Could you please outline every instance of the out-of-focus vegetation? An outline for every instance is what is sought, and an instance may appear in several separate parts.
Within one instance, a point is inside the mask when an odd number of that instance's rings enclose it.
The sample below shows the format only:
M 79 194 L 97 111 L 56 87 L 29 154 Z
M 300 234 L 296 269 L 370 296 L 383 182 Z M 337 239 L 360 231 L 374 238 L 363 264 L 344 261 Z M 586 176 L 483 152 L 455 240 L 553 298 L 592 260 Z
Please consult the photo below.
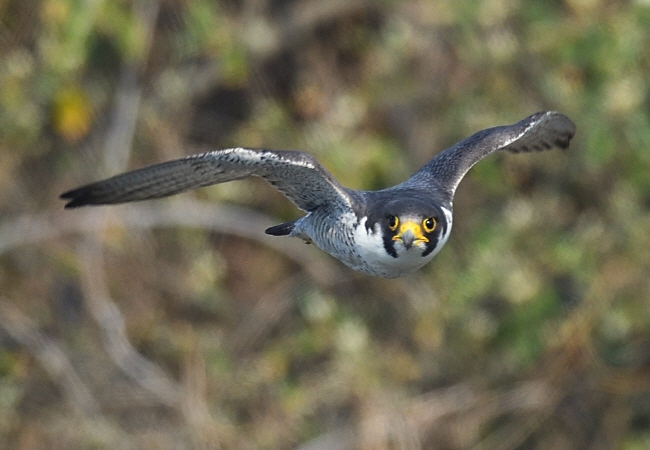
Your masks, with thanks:
M 593 448 L 645 449 L 650 447 L 650 9 L 649 1 L 539 0 L 336 1 L 246 0 L 132 1 L 2 0 L 0 8 L 0 440 L 6 448 L 233 448 L 568 449 Z M 514 122 L 537 110 L 559 109 L 574 119 L 579 131 L 568 152 L 493 156 L 477 165 L 461 185 L 456 197 L 454 230 L 447 246 L 421 273 L 399 280 L 374 279 L 352 272 L 319 250 L 295 240 L 265 237 L 264 227 L 300 214 L 281 195 L 259 180 L 241 181 L 140 205 L 62 211 L 61 191 L 130 168 L 214 148 L 244 146 L 309 150 L 347 186 L 372 190 L 399 182 L 440 150 L 482 128 Z

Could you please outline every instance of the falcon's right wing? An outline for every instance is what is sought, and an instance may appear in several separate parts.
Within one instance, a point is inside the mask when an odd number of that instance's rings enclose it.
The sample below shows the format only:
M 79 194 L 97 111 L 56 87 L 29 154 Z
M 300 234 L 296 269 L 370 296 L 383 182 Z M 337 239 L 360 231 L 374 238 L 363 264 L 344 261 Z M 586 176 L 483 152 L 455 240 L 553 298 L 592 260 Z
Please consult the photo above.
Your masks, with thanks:
M 233 148 L 204 153 L 148 166 L 118 175 L 65 192 L 60 197 L 67 200 L 66 209 L 87 205 L 114 204 L 164 197 L 197 188 L 258 175 L 273 185 L 302 210 L 311 211 L 322 206 L 337 208 L 350 208 L 353 201 L 351 196 L 313 156 L 302 152 L 292 151 L 275 151 L 238 148 Z

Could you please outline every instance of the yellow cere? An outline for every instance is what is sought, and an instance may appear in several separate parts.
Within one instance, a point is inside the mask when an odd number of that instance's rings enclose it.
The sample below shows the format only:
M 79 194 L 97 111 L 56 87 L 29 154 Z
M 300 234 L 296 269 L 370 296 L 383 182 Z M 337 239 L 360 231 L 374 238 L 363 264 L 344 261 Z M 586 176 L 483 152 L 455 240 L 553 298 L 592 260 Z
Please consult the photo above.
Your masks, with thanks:
M 412 221 L 408 221 L 400 225 L 399 231 L 393 238 L 393 240 L 401 240 L 403 235 L 409 230 L 415 235 L 414 243 L 423 242 L 429 242 L 429 239 L 423 234 L 423 230 L 421 225 Z

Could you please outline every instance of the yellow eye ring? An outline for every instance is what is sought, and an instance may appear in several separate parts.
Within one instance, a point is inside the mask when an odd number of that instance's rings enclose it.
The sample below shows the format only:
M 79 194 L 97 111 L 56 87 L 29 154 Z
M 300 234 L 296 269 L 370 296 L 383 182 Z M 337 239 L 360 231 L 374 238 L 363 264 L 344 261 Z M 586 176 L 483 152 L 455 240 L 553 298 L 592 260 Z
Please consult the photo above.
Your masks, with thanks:
M 425 231 L 425 232 L 430 233 L 434 231 L 437 225 L 436 219 L 432 218 L 427 218 L 423 220 L 422 225 L 422 226 Z
M 398 217 L 392 215 L 388 217 L 388 224 L 389 228 L 391 231 L 395 231 L 399 225 L 399 221 Z

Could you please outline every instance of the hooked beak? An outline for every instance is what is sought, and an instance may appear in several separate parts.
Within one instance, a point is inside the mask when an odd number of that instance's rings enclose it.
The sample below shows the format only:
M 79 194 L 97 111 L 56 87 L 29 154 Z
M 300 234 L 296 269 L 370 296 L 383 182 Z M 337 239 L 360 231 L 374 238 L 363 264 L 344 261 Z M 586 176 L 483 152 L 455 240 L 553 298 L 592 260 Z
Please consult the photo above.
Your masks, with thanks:
M 426 236 L 424 236 L 422 228 L 420 224 L 410 221 L 400 224 L 399 231 L 392 239 L 402 241 L 406 249 L 410 249 L 414 244 L 430 242 Z

